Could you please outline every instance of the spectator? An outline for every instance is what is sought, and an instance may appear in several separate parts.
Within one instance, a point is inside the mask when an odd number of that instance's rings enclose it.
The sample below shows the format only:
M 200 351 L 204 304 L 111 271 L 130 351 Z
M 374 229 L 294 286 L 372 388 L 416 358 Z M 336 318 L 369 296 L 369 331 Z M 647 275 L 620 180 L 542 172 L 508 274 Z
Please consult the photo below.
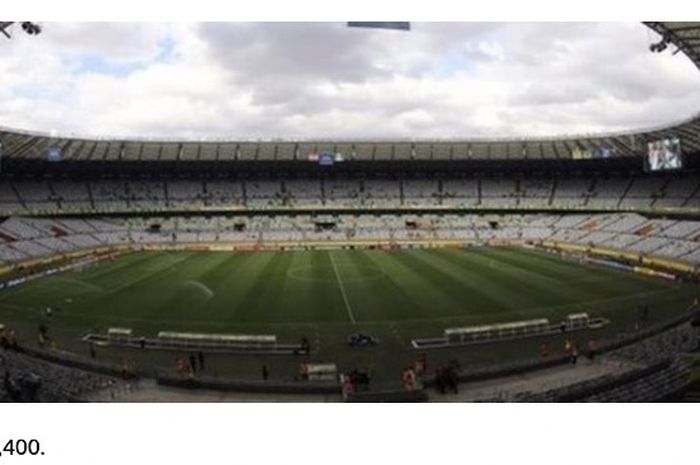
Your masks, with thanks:
M 401 378 L 403 387 L 405 391 L 413 391 L 416 386 L 416 380 L 415 373 L 412 367 L 407 367 L 404 371 Z
M 266 365 L 263 365 L 262 368 L 262 379 L 267 382 L 269 375 L 268 369 Z
M 308 372 L 308 363 L 304 361 L 300 363 L 299 368 L 299 377 L 302 381 L 306 381 L 309 377 Z
M 450 366 L 445 370 L 446 380 L 446 385 L 454 394 L 458 394 L 458 376 L 457 371 L 454 366 Z
M 446 382 L 443 368 L 439 368 L 436 370 L 435 377 L 435 383 L 436 389 L 439 393 L 444 394 L 446 393 Z
M 426 354 L 421 354 L 416 360 L 414 363 L 414 370 L 417 376 L 422 376 L 427 370 L 427 358 Z
M 588 357 L 590 361 L 593 361 L 595 357 L 597 349 L 597 343 L 595 339 L 590 339 L 588 342 Z
M 186 363 L 183 358 L 178 357 L 176 360 L 175 365 L 176 372 L 179 376 L 184 377 L 185 377 L 186 373 Z
M 123 380 L 128 380 L 130 377 L 130 371 L 128 362 L 126 358 L 121 358 L 120 363 L 120 374 Z
M 196 363 L 197 361 L 194 353 L 190 353 L 189 358 L 190 366 L 193 373 L 196 373 L 197 369 Z
M 369 390 L 369 382 L 370 384 L 369 374 L 365 371 L 360 371 L 357 369 L 353 369 L 348 375 L 352 382 L 353 386 L 355 390 Z
M 10 330 L 8 334 L 8 344 L 9 348 L 13 350 L 17 350 L 18 348 L 18 340 L 16 332 L 14 330 Z
M 301 338 L 301 342 L 300 344 L 302 353 L 303 353 L 307 355 L 310 353 L 310 343 L 307 337 L 303 337 Z
M 200 371 L 204 371 L 205 365 L 205 361 L 204 354 L 202 351 L 198 351 L 197 355 L 199 366 Z
M 48 327 L 43 323 L 42 322 L 39 326 L 38 331 L 40 335 L 44 340 L 48 339 Z
M 348 400 L 350 396 L 355 392 L 355 386 L 354 386 L 350 376 L 343 374 L 341 377 L 341 382 L 342 396 L 343 400 Z
M 447 385 L 455 394 L 458 393 L 459 375 L 459 371 L 461 367 L 460 363 L 456 359 L 452 359 L 449 363 L 446 373 L 447 379 Z

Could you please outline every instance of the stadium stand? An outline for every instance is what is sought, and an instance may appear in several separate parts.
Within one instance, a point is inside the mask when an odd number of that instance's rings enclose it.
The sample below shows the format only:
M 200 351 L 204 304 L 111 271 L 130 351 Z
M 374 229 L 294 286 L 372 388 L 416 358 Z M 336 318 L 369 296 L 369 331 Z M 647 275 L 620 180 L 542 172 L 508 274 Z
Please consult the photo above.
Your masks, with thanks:
M 0 385 L 0 402 L 7 401 L 21 401 L 34 402 L 38 401 L 59 402 L 78 401 L 93 392 L 98 390 L 114 388 L 118 384 L 117 379 L 87 371 L 68 367 L 55 363 L 51 363 L 23 353 L 12 350 L 1 350 L 0 355 L 0 370 L 3 374 L 3 381 Z
M 598 214 L 566 214 L 454 215 L 398 214 L 376 216 L 369 214 L 339 214 L 324 219 L 325 228 L 320 230 L 314 215 L 298 215 L 276 214 L 265 218 L 243 215 L 230 219 L 195 216 L 134 216 L 126 218 L 101 217 L 52 219 L 35 217 L 9 217 L 0 224 L 0 260 L 14 262 L 95 247 L 170 242 L 256 242 L 263 241 L 282 242 L 336 240 L 384 241 L 389 240 L 521 240 L 540 241 L 549 240 L 638 252 L 643 254 L 678 259 L 696 265 L 700 242 L 698 238 L 699 224 L 681 220 L 663 223 L 664 229 L 638 213 Z M 281 197 L 270 194 L 274 197 L 259 197 L 267 206 Z M 272 184 L 255 188 L 270 193 Z

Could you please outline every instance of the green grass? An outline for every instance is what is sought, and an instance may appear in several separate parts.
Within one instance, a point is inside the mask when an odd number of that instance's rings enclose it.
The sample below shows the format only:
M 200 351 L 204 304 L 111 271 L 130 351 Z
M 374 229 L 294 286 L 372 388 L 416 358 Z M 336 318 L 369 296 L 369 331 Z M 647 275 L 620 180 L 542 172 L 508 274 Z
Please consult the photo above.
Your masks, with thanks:
M 319 351 L 313 357 L 338 362 L 349 367 L 360 365 L 399 372 L 396 366 L 415 356 L 408 346 L 411 338 L 438 336 L 445 327 L 546 317 L 556 322 L 569 313 L 583 311 L 610 318 L 613 323 L 601 335 L 629 328 L 638 315 L 638 304 L 649 304 L 654 319 L 661 319 L 687 307 L 696 289 L 618 271 L 576 263 L 529 250 L 509 248 L 473 248 L 469 249 L 420 249 L 396 252 L 363 250 L 237 253 L 223 252 L 136 252 L 96 266 L 39 279 L 0 293 L 0 322 L 18 327 L 32 339 L 46 306 L 58 308 L 50 328 L 63 347 L 85 352 L 79 338 L 87 332 L 116 326 L 133 328 L 134 333 L 152 335 L 161 330 L 178 330 L 225 333 L 276 333 L 281 341 L 296 341 L 302 334 L 310 337 Z M 535 352 L 534 341 L 462 349 L 446 354 L 436 354 L 437 359 L 456 356 L 475 364 Z M 346 349 L 344 342 L 348 333 L 360 329 L 382 338 L 381 346 L 364 351 Z M 228 367 L 226 358 L 213 364 L 221 372 L 256 373 L 261 358 L 238 357 L 234 368 Z M 161 354 L 133 355 L 155 365 L 169 365 L 172 356 Z M 296 364 L 292 361 L 264 359 L 287 375 Z M 112 350 L 107 356 L 120 356 L 123 352 Z

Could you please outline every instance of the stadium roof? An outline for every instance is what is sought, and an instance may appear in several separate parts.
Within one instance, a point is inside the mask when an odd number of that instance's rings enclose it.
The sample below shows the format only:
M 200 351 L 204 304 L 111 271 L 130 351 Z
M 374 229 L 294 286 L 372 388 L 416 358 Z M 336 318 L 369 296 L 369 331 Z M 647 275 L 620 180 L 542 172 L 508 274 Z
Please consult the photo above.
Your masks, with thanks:
M 517 159 L 542 160 L 562 160 L 610 157 L 614 158 L 644 156 L 647 142 L 667 137 L 680 137 L 685 151 L 700 153 L 700 116 L 684 123 L 650 131 L 619 135 L 538 139 L 435 141 L 350 141 L 346 140 L 306 141 L 164 141 L 108 140 L 56 137 L 0 130 L 0 137 L 6 144 L 3 158 L 46 160 L 49 149 L 60 148 L 64 160 L 117 161 L 220 161 L 227 160 L 250 161 L 281 161 L 308 160 L 310 155 L 324 152 L 341 153 L 344 160 L 513 160 Z
M 700 22 L 646 22 L 645 25 L 657 32 L 664 38 L 677 47 L 681 51 L 686 54 L 691 61 L 700 69 Z
M 700 152 L 700 114 L 688 120 L 660 127 L 623 133 L 538 138 L 435 140 L 338 140 L 271 141 L 217 140 L 204 141 L 184 140 L 104 139 L 54 135 L 0 128 L 0 138 L 4 143 L 3 157 L 22 159 L 46 159 L 48 148 L 61 148 L 63 158 L 70 160 L 184 160 L 305 160 L 311 154 L 327 151 L 342 154 L 345 159 L 370 160 L 477 160 L 598 158 L 603 154 L 613 157 L 628 157 L 645 155 L 647 142 L 667 137 L 680 137 L 685 152 Z M 678 48 L 670 53 L 683 52 L 700 69 L 700 22 L 646 22 L 645 25 L 661 35 L 662 52 L 670 45 Z

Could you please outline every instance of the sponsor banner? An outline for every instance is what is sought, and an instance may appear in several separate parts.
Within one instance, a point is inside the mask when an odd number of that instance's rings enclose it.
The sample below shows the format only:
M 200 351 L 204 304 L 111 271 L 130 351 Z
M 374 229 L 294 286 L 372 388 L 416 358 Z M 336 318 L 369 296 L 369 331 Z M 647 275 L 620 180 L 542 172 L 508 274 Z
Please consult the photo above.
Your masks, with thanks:
M 634 267 L 613 261 L 589 257 L 585 257 L 585 262 L 605 266 L 612 268 L 617 269 L 624 271 L 634 271 Z
M 339 163 L 345 161 L 345 158 L 343 154 L 334 152 L 326 151 L 321 152 L 311 152 L 307 154 L 307 159 L 308 161 L 317 163 L 322 166 L 332 166 L 336 163 Z
M 572 159 L 579 160 L 602 159 L 606 159 L 612 157 L 615 153 L 614 149 L 606 148 L 587 149 L 583 148 L 575 148 L 571 153 Z
M 60 148 L 53 147 L 48 149 L 47 154 L 47 160 L 50 162 L 58 162 L 62 161 L 62 152 Z
M 675 281 L 677 277 L 671 273 L 667 273 L 651 269 L 651 268 L 642 267 L 634 266 L 634 271 L 640 274 L 653 277 L 657 277 L 673 281 Z

